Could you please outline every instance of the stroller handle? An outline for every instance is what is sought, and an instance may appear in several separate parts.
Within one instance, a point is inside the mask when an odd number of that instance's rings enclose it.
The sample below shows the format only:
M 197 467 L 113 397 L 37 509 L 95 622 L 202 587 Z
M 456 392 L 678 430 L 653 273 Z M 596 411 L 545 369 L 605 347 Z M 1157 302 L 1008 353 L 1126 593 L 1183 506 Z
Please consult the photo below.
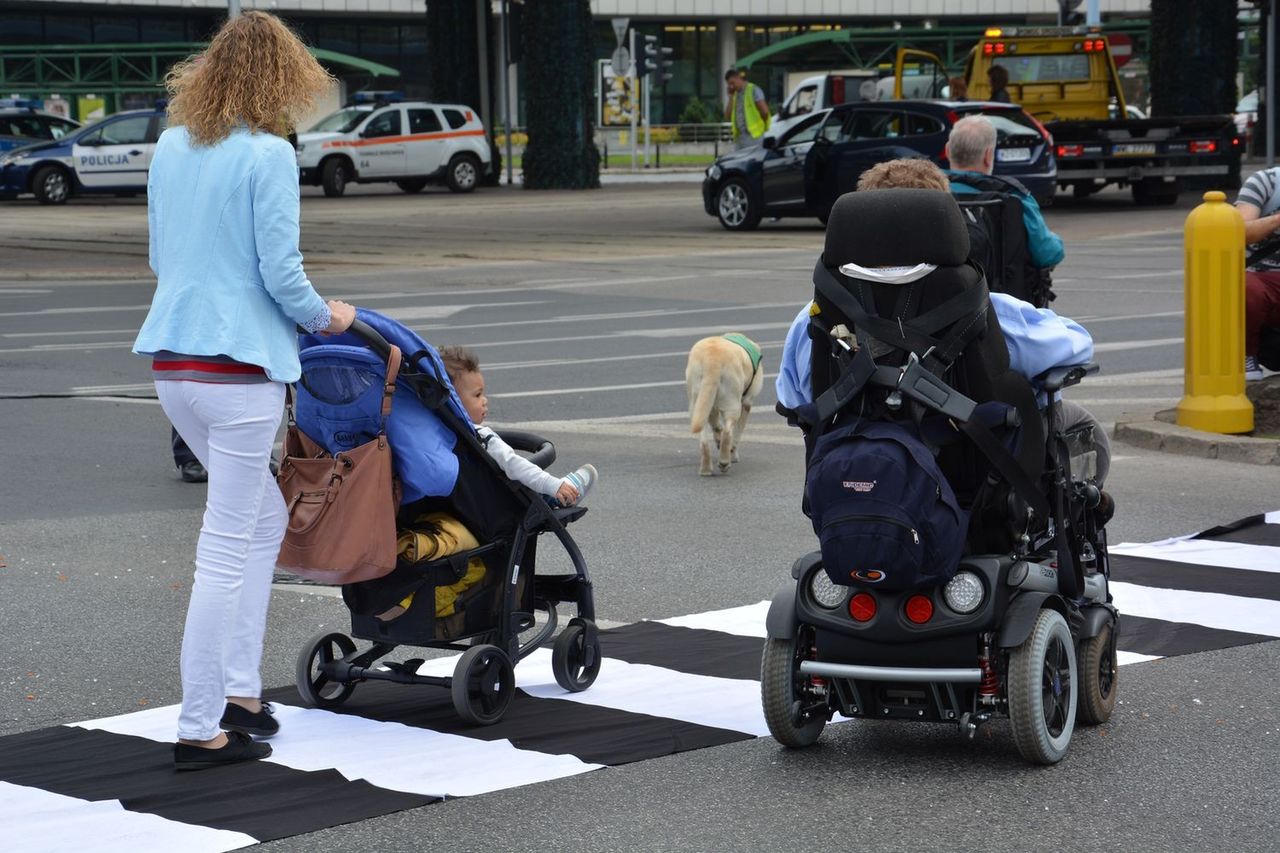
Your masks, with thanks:
M 391 345 L 375 328 L 356 317 L 347 330 L 362 339 L 385 360 L 390 357 Z
M 529 461 L 545 469 L 556 460 L 556 451 L 554 445 L 547 439 L 527 431 L 503 429 L 496 431 L 501 439 L 514 449 L 530 453 Z

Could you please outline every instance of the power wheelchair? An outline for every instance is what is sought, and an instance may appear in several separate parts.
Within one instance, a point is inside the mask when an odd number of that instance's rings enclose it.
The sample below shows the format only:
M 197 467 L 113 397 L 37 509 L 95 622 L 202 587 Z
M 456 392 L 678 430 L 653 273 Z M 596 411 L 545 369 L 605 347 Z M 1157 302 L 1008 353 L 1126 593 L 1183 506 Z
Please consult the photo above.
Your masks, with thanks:
M 1010 369 L 1005 340 L 992 309 L 981 269 L 968 261 L 968 238 L 961 212 L 950 196 L 936 191 L 899 189 L 846 194 L 832 209 L 810 314 L 812 406 L 778 410 L 805 431 L 807 462 L 821 434 L 856 420 L 896 421 L 913 427 L 934 454 L 968 520 L 962 557 L 944 582 L 893 590 L 876 585 L 878 571 L 847 573 L 813 552 L 797 560 L 770 605 L 762 664 L 762 702 L 768 727 L 778 742 L 795 749 L 813 744 L 832 717 L 951 723 L 967 736 L 993 717 L 1008 716 L 1018 751 L 1032 763 L 1053 764 L 1065 757 L 1076 723 L 1097 724 L 1108 720 L 1116 703 L 1118 615 L 1109 593 L 1104 497 L 1094 479 L 1096 458 L 1091 428 L 1063 431 L 1058 393 L 1096 370 L 1095 364 L 1060 367 L 1036 378 L 1049 403 L 1041 410 L 1031 383 Z M 852 263 L 864 268 L 933 265 L 934 270 L 911 284 L 885 284 L 843 274 L 840 267 Z

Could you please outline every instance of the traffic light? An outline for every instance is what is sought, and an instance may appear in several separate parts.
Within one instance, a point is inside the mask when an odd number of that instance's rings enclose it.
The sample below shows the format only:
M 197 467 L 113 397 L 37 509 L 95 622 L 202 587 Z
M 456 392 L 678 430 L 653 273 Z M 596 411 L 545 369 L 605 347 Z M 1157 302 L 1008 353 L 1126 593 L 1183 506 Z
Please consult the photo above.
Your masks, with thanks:
M 671 79 L 672 75 L 668 70 L 673 64 L 670 58 L 674 48 L 658 46 L 658 36 L 645 35 L 643 48 L 636 60 L 637 68 L 636 73 L 637 77 L 643 77 L 652 72 L 656 73 L 652 85 L 658 85 Z

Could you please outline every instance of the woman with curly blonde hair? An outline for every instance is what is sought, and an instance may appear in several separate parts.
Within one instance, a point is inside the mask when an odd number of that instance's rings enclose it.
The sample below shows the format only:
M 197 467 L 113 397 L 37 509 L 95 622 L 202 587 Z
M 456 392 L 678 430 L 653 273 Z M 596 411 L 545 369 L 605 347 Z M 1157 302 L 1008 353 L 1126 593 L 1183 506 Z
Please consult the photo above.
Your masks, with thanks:
M 300 379 L 296 326 L 315 332 L 344 332 L 356 311 L 346 303 L 321 299 L 306 276 L 298 246 L 300 201 L 295 153 L 283 136 L 332 80 L 290 30 L 269 13 L 249 12 L 227 21 L 204 52 L 175 67 L 168 77 L 170 126 L 158 140 L 148 178 L 150 264 L 159 282 L 133 351 L 150 357 L 159 400 L 167 416 L 208 473 L 208 498 L 196 550 L 196 566 L 181 652 L 182 702 L 174 754 L 176 769 L 192 770 L 266 757 L 272 748 L 250 736 L 271 737 L 280 727 L 261 700 L 260 664 L 273 571 L 287 520 L 286 507 L 268 467 L 282 415 L 286 384 Z

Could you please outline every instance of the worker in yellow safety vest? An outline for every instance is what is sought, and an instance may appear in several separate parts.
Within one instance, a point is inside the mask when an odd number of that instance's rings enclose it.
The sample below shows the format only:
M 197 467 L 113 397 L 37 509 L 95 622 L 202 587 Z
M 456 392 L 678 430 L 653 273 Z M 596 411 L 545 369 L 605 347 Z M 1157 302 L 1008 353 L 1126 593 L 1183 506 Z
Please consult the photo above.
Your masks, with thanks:
M 755 144 L 768 128 L 770 121 L 770 113 L 763 93 L 760 87 L 748 82 L 741 71 L 735 68 L 730 68 L 725 75 L 728 100 L 725 111 L 725 119 L 731 123 L 734 143 L 739 148 L 748 147 Z

